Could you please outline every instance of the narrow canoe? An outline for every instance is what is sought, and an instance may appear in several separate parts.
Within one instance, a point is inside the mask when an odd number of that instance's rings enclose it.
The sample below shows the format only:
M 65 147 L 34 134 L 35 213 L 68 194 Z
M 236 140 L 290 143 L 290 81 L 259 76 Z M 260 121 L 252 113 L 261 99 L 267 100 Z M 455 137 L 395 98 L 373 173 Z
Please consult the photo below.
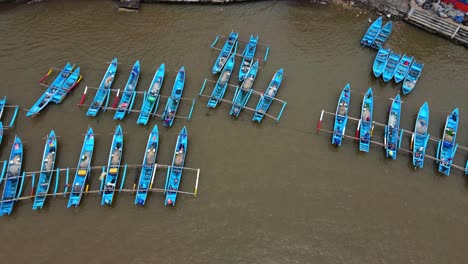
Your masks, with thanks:
M 219 100 L 223 98 L 228 85 L 229 80 L 231 76 L 234 67 L 235 61 L 235 57 L 237 48 L 237 44 L 236 44 L 233 52 L 226 63 L 226 64 L 219 77 L 214 88 L 207 104 L 208 107 L 214 108 L 218 105 L 219 101 Z
M 379 32 L 381 28 L 382 24 L 382 17 L 380 17 L 372 23 L 369 27 L 364 36 L 362 40 L 361 39 L 361 44 L 365 46 L 369 46 L 373 43 Z
M 392 21 L 389 21 L 381 28 L 373 43 L 371 45 L 372 48 L 376 49 L 380 49 L 389 36 L 392 30 Z
M 186 156 L 187 151 L 188 139 L 187 130 L 185 126 L 181 130 L 178 137 L 174 152 L 172 164 L 170 168 L 168 169 L 165 186 L 166 195 L 165 200 L 165 205 L 175 206 L 178 192 L 182 176 L 184 164 Z
M 1 99 L 0 100 L 0 119 L 2 118 L 4 110 L 6 103 L 6 96 L 5 96 Z
M 401 103 L 400 96 L 399 93 L 393 100 L 391 106 L 387 125 L 384 130 L 384 147 L 386 150 L 386 157 L 393 159 L 396 159 L 398 150 L 401 144 L 402 130 L 400 131 L 401 107 Z
M 80 158 L 78 163 L 73 184 L 71 187 L 71 191 L 67 207 L 73 206 L 78 207 L 80 203 L 82 195 L 85 190 L 85 186 L 87 183 L 87 179 L 91 171 L 91 163 L 93 154 L 94 146 L 94 135 L 91 126 L 88 130 L 83 143 L 82 149 L 80 154 Z
M 411 64 L 413 60 L 413 57 L 410 57 L 405 54 L 404 54 L 399 63 L 397 67 L 394 75 L 394 79 L 396 83 L 398 83 L 402 81 L 406 76 L 409 70 Z
M 372 134 L 372 129 L 373 123 L 372 125 L 373 115 L 373 97 L 372 88 L 369 88 L 364 96 L 362 105 L 361 110 L 361 114 L 359 134 L 360 139 L 359 146 L 360 151 L 369 152 L 370 146 L 370 142 Z
M 57 139 L 54 131 L 52 130 L 47 137 L 44 149 L 39 177 L 37 184 L 36 195 L 34 200 L 32 210 L 42 209 L 47 198 L 47 196 L 53 176 L 56 157 L 57 145 Z
M 134 203 L 138 205 L 144 205 L 146 201 L 148 194 L 148 189 L 153 187 L 152 186 L 155 175 L 156 169 L 156 161 L 159 144 L 159 137 L 158 128 L 156 124 L 149 136 L 144 157 L 140 175 L 137 187 L 136 197 Z
M 111 205 L 112 203 L 119 174 L 121 161 L 123 153 L 123 134 L 122 129 L 120 125 L 118 125 L 114 133 L 109 154 L 107 168 L 104 180 L 104 189 L 102 195 L 101 205 L 108 204 L 106 205 Z
M 154 106 L 156 113 L 160 98 L 159 93 L 160 95 L 160 90 L 163 84 L 165 72 L 165 65 L 163 62 L 155 73 L 153 79 L 147 92 L 144 97 L 143 102 L 139 116 L 137 120 L 137 124 L 147 125 L 147 124 L 153 110 Z
M 246 105 L 253 91 L 253 85 L 255 81 L 258 71 L 258 59 L 250 69 L 240 87 L 236 88 L 236 91 L 234 97 L 232 106 L 230 112 L 231 115 L 237 117 Z
M 407 94 L 411 92 L 414 88 L 419 78 L 424 65 L 414 60 L 403 82 L 402 86 L 402 90 L 404 94 Z
M 134 65 L 131 72 L 123 92 L 115 114 L 113 119 L 117 119 L 122 120 L 126 115 L 129 110 L 135 95 L 135 91 L 138 81 L 140 73 L 140 64 L 139 60 L 137 60 Z
M 4 182 L 4 187 L 2 196 L 2 200 L 0 203 L 0 216 L 5 215 L 10 215 L 12 212 L 19 186 L 23 176 L 21 175 L 23 152 L 23 146 L 21 141 L 19 137 L 15 136 L 14 142 L 11 151 L 8 165 Z
M 428 129 L 429 115 L 429 107 L 427 101 L 421 107 L 418 114 L 416 122 L 415 127 L 414 133 L 412 137 L 413 162 L 413 166 L 423 168 L 425 153 L 427 145 L 429 139 L 429 135 L 427 129 Z
M 81 79 L 80 74 L 80 67 L 76 67 L 73 71 L 67 78 L 65 82 L 61 85 L 54 95 L 50 101 L 56 104 L 60 104 L 63 100 L 71 91 Z
M 332 139 L 332 144 L 338 147 L 341 146 L 343 137 L 345 135 L 345 131 L 348 118 L 348 112 L 350 101 L 350 87 L 349 82 L 343 89 L 340 96 L 337 107 L 335 117 L 334 127 Z
M 246 74 L 247 75 L 254 63 L 254 58 L 258 41 L 259 37 L 257 34 L 257 36 L 251 35 L 249 41 L 246 46 L 242 54 L 243 59 L 242 60 L 239 71 L 239 81 L 242 82 L 245 78 Z
M 378 52 L 374 61 L 373 66 L 373 72 L 376 78 L 382 75 L 386 66 L 391 50 L 389 49 L 380 48 Z
M 117 62 L 117 58 L 114 58 L 110 64 L 99 86 L 95 96 L 86 114 L 86 116 L 96 116 L 101 108 L 107 96 L 110 96 L 110 90 L 116 74 L 118 64 Z
M 174 85 L 170 97 L 168 97 L 164 112 L 163 113 L 161 118 L 165 127 L 171 127 L 174 121 L 182 96 L 184 88 L 185 80 L 185 68 L 182 66 L 179 70 L 175 80 Z
M 240 33 L 235 33 L 232 31 L 226 41 L 222 49 L 213 66 L 212 71 L 213 74 L 219 73 L 223 68 L 226 62 L 231 54 L 231 52 L 237 42 L 238 34 Z
M 453 159 L 455 155 L 457 147 L 456 141 L 456 137 L 458 130 L 459 116 L 459 112 L 458 108 L 455 108 L 452 113 L 447 116 L 446 122 L 442 139 L 439 144 L 439 149 L 437 157 L 439 159 L 438 163 L 439 163 L 438 171 L 448 176 L 450 174 L 450 170 L 452 165 Z
M 401 55 L 391 52 L 388 59 L 386 66 L 383 73 L 383 78 L 384 82 L 386 82 L 390 81 L 393 77 L 396 70 L 396 68 L 400 60 L 401 56 Z
M 283 76 L 283 67 L 276 72 L 271 81 L 264 94 L 262 94 L 256 107 L 252 121 L 261 122 L 265 114 L 268 110 L 279 89 L 282 82 Z

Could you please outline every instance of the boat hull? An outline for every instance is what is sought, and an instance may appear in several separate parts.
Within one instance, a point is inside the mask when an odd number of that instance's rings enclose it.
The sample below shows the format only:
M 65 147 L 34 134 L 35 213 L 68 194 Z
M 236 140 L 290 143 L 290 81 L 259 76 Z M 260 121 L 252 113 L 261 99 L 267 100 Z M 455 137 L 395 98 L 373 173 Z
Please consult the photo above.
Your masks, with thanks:
M 402 55 L 397 54 L 392 52 L 389 56 L 386 66 L 382 75 L 383 77 L 384 82 L 386 82 L 390 81 L 393 77 L 396 70 L 396 68 L 400 60 L 401 56 Z
M 131 109 L 133 100 L 134 100 L 136 87 L 137 86 L 140 73 L 140 64 L 138 59 L 134 65 L 131 72 L 123 92 L 115 113 L 114 119 L 122 120 Z
M 216 108 L 216 107 L 222 98 L 223 99 L 225 93 L 234 67 L 235 63 L 235 59 L 237 47 L 236 43 L 234 50 L 234 51 L 227 61 L 225 66 L 220 75 L 216 84 L 208 101 L 207 106 L 211 108 Z
M 421 107 L 418 114 L 415 126 L 413 137 L 413 147 L 412 145 L 413 153 L 413 165 L 416 169 L 416 167 L 423 168 L 424 162 L 425 153 L 427 145 L 429 139 L 429 135 L 427 130 L 429 121 L 429 107 L 426 101 Z
M 115 190 L 118 180 L 120 170 L 120 166 L 123 153 L 123 134 L 122 129 L 120 125 L 118 125 L 114 133 L 109 155 L 106 173 L 104 180 L 104 187 L 102 194 L 101 205 L 111 205 L 113 201 Z
M 361 44 L 365 46 L 371 46 L 378 34 L 382 25 L 382 17 L 380 17 L 372 23 L 366 32 L 362 40 L 361 39 Z
M 401 104 L 400 95 L 397 95 L 393 101 L 390 109 L 388 121 L 384 134 L 385 142 L 384 147 L 386 151 L 386 157 L 393 159 L 396 159 L 401 140 L 400 126 L 401 108 Z
M 448 176 L 449 176 L 454 157 L 457 149 L 456 138 L 458 130 L 459 116 L 459 111 L 457 107 L 447 117 L 443 135 L 442 140 L 440 141 L 438 154 L 438 171 Z
M 118 65 L 117 58 L 114 58 L 108 68 L 101 82 L 94 98 L 85 116 L 96 116 L 99 112 L 103 104 L 106 99 L 110 94 L 110 90 L 112 86 L 117 70 Z
M 411 92 L 414 88 L 419 78 L 423 68 L 424 64 L 419 63 L 415 61 L 413 61 L 413 63 L 410 68 L 403 82 L 402 86 L 402 90 L 404 94 L 407 94 Z
M 54 131 L 52 130 L 46 139 L 46 143 L 44 149 L 41 168 L 37 184 L 36 195 L 34 200 L 32 210 L 42 209 L 45 203 L 50 186 L 54 171 L 55 165 L 57 146 L 57 139 Z
M 174 153 L 172 164 L 168 170 L 166 179 L 165 188 L 166 195 L 164 205 L 175 206 L 178 192 L 182 176 L 183 170 L 184 165 L 186 157 L 188 142 L 188 137 L 186 127 L 183 127 L 180 132 L 177 141 L 175 148 Z
M 376 49 L 380 49 L 384 43 L 388 38 L 392 30 L 393 23 L 391 22 L 393 21 L 389 21 L 381 28 L 374 41 L 371 45 L 372 48 Z
M 239 81 L 242 82 L 245 78 L 246 76 L 249 72 L 254 63 L 254 58 L 258 41 L 259 37 L 257 34 L 257 36 L 251 35 L 249 41 L 246 46 L 242 54 L 243 58 L 239 69 Z
M 6 173 L 4 181 L 4 187 L 2 196 L 2 200 L 0 203 L 0 216 L 5 215 L 9 215 L 12 213 L 15 201 L 17 196 L 18 188 L 20 184 L 20 180 L 23 181 L 24 175 L 21 175 L 23 152 L 23 146 L 20 138 L 16 136 L 14 141 L 10 155 Z
M 394 79 L 396 83 L 398 83 L 402 81 L 406 76 L 408 72 L 413 59 L 413 57 L 410 57 L 405 54 L 400 61 L 397 67 L 394 75 Z
M 276 72 L 271 81 L 264 94 L 261 95 L 255 110 L 252 120 L 253 121 L 260 123 L 271 105 L 281 85 L 284 76 L 283 67 Z
M 381 48 L 378 52 L 374 61 L 373 66 L 373 70 L 374 76 L 378 78 L 379 77 L 382 75 L 387 63 L 389 55 L 390 55 L 390 49 L 385 49 Z
M 161 118 L 163 121 L 163 126 L 167 127 L 171 127 L 174 121 L 182 96 L 184 88 L 185 82 L 185 68 L 182 66 L 179 70 L 172 90 L 171 95 L 168 99 L 163 113 Z
M 365 152 L 369 152 L 372 133 L 372 129 L 373 123 L 372 125 L 373 115 L 373 97 L 372 88 L 369 88 L 367 92 L 364 96 L 361 110 L 361 114 L 359 134 L 360 135 L 359 140 L 359 150 Z
M 214 64 L 212 69 L 212 73 L 215 74 L 219 73 L 224 67 L 227 61 L 231 54 L 231 52 L 237 42 L 238 34 L 240 33 L 235 33 L 232 31 L 228 37 Z
M 142 206 L 145 204 L 148 194 L 148 190 L 152 188 L 153 181 L 155 176 L 156 168 L 156 163 L 157 155 L 159 144 L 159 136 L 158 129 L 157 125 L 155 125 L 150 135 L 149 135 L 144 157 L 136 192 L 134 204 Z
M 157 111 L 157 107 L 159 103 L 160 97 L 160 90 L 163 84 L 165 72 L 165 67 L 164 63 L 160 65 L 157 71 L 156 71 L 152 81 L 148 90 L 144 97 L 143 102 L 138 119 L 137 120 L 137 124 L 147 125 L 147 124 L 155 106 L 156 106 L 155 112 Z
M 347 84 L 342 91 L 339 99 L 336 111 L 335 116 L 334 128 L 332 138 L 332 144 L 338 147 L 341 146 L 343 137 L 344 137 L 345 133 L 346 126 L 348 118 L 348 112 L 350 100 L 350 86 L 351 85 Z

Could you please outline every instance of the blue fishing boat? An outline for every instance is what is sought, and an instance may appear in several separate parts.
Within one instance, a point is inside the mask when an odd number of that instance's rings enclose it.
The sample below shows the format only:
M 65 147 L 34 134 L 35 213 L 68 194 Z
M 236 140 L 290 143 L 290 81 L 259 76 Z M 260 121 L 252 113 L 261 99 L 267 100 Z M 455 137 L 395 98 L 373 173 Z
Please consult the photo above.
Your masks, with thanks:
M 172 164 L 170 168 L 168 168 L 165 186 L 166 196 L 165 201 L 165 205 L 175 206 L 178 192 L 182 176 L 184 164 L 187 152 L 188 138 L 186 127 L 184 126 L 181 130 L 178 137 L 174 152 Z
M 220 72 L 223 68 L 226 62 L 230 56 L 232 50 L 237 42 L 238 34 L 239 33 L 235 33 L 232 31 L 226 41 L 223 47 L 220 52 L 220 53 L 215 62 L 213 66 L 212 73 L 215 74 Z
M 386 66 L 383 73 L 383 78 L 384 82 L 386 82 L 390 81 L 393 77 L 401 57 L 401 55 L 391 52 L 388 59 Z
M 409 70 L 413 57 L 410 57 L 405 54 L 404 54 L 399 63 L 394 74 L 394 79 L 396 83 L 398 83 L 402 81 L 406 76 Z
M 0 120 L 0 144 L 1 144 L 4 132 L 3 124 Z
M 122 120 L 131 109 L 135 96 L 135 91 L 138 81 L 140 73 L 140 65 L 139 60 L 137 60 L 134 65 L 123 92 L 115 114 L 113 119 L 117 119 Z
M 85 190 L 85 186 L 87 182 L 88 177 L 91 171 L 91 162 L 93 154 L 94 146 L 94 135 L 91 126 L 88 130 L 83 143 L 82 149 L 80 154 L 80 158 L 78 163 L 73 184 L 71 187 L 71 191 L 67 207 L 73 206 L 78 207 L 80 203 L 82 195 Z
M 261 122 L 265 114 L 268 110 L 276 95 L 281 84 L 283 77 L 283 68 L 280 68 L 275 74 L 266 90 L 264 94 L 262 94 L 256 107 L 252 121 Z
M 384 147 L 386 150 L 386 157 L 396 159 L 398 150 L 400 148 L 401 144 L 403 130 L 400 130 L 401 106 L 400 94 L 398 94 L 393 100 L 390 110 L 389 115 L 388 122 L 384 130 Z
M 95 96 L 85 116 L 96 116 L 101 108 L 104 102 L 110 95 L 110 90 L 116 74 L 118 64 L 117 62 L 117 58 L 114 58 L 110 64 L 99 86 Z
M 243 57 L 239 72 L 239 81 L 242 82 L 250 70 L 254 63 L 254 58 L 258 41 L 259 37 L 257 34 L 257 36 L 251 35 L 249 41 L 246 46 L 242 54 L 242 58 Z M 234 53 L 236 53 L 235 50 Z
M 228 85 L 229 80 L 231 76 L 234 66 L 235 62 L 235 58 L 237 46 L 237 43 L 235 46 L 234 51 L 228 60 L 218 79 L 207 104 L 208 107 L 214 108 L 218 105 L 219 101 L 223 98 Z
M 153 183 L 156 171 L 156 161 L 159 143 L 159 137 L 158 128 L 155 124 L 152 131 L 149 135 L 142 166 L 140 175 L 137 187 L 136 197 L 134 203 L 138 205 L 144 205 L 146 201 L 148 194 L 148 189 L 152 188 Z
M 414 60 L 403 82 L 402 86 L 402 90 L 404 94 L 407 94 L 411 92 L 414 88 L 419 78 L 424 65 Z
M 380 17 L 372 23 L 366 32 L 362 40 L 361 39 L 361 44 L 365 46 L 369 46 L 373 43 L 379 32 L 381 28 L 382 24 L 382 17 Z
M 233 104 L 230 111 L 230 114 L 237 117 L 246 105 L 253 91 L 253 89 L 252 88 L 258 72 L 258 61 L 256 61 L 250 69 L 245 78 L 240 87 L 236 88 L 236 90 L 233 101 Z
M 29 110 L 26 115 L 27 116 L 34 116 L 40 112 L 52 99 L 55 94 L 62 85 L 66 80 L 70 74 L 74 66 L 69 63 L 67 63 L 60 73 L 52 83 L 46 90 L 44 93 L 38 100 Z
M 80 74 L 80 67 L 77 67 L 67 78 L 66 80 L 59 88 L 55 93 L 50 101 L 57 104 L 61 103 L 63 100 L 73 89 L 81 80 L 82 76 Z
M 350 100 L 350 87 L 349 82 L 343 89 L 340 96 L 337 107 L 335 116 L 334 129 L 332 139 L 332 144 L 338 147 L 341 146 L 343 137 L 344 137 L 345 133 L 346 126 L 348 118 L 348 112 Z
M 47 137 L 43 154 L 41 168 L 37 184 L 36 195 L 34 200 L 32 209 L 34 210 L 43 208 L 49 189 L 53 175 L 56 157 L 57 145 L 57 139 L 55 134 L 53 130 L 52 130 Z
M 114 133 L 109 154 L 107 168 L 104 180 L 104 189 L 102 195 L 101 205 L 108 204 L 106 205 L 111 205 L 113 200 L 115 189 L 118 179 L 123 151 L 123 134 L 122 129 L 120 125 L 118 125 Z
M 172 125 L 182 97 L 185 81 L 185 70 L 183 66 L 179 70 L 175 80 L 174 85 L 170 97 L 168 97 L 164 112 L 162 116 L 163 124 L 166 127 L 171 127 Z
M 381 28 L 374 41 L 371 45 L 372 48 L 376 49 L 380 49 L 384 43 L 386 41 L 392 30 L 392 21 L 389 21 Z
M 374 61 L 373 66 L 373 72 L 376 78 L 382 75 L 386 66 L 391 50 L 389 49 L 380 48 L 378 52 Z
M 456 151 L 458 147 L 458 144 L 456 144 L 456 137 L 458 129 L 459 117 L 459 111 L 456 107 L 452 112 L 452 113 L 447 116 L 446 122 L 442 139 L 438 144 L 438 148 L 436 158 L 437 156 L 439 166 L 438 171 L 448 176 L 450 173 L 450 171 Z
M 370 142 L 372 134 L 373 126 L 372 119 L 373 121 L 373 97 L 372 88 L 369 88 L 364 96 L 362 105 L 361 110 L 361 118 L 359 121 L 359 147 L 360 151 L 369 152 L 370 146 Z
M 6 103 L 6 96 L 5 96 L 1 99 L 0 100 L 0 119 L 2 118 L 4 110 Z
M 429 107 L 426 101 L 421 107 L 418 114 L 413 135 L 412 136 L 411 142 L 413 154 L 413 166 L 423 168 L 425 153 L 427 145 L 429 139 L 429 135 L 427 129 L 428 129 L 429 115 Z
M 159 67 L 155 74 L 148 90 L 144 97 L 143 102 L 139 116 L 137 120 L 137 124 L 141 124 L 145 125 L 147 124 L 154 107 L 156 113 L 160 98 L 159 93 L 160 95 L 160 90 L 163 84 L 164 77 L 165 73 L 165 66 L 163 62 Z
M 2 197 L 2 201 L 0 203 L 0 216 L 5 215 L 9 215 L 12 213 L 15 200 L 18 190 L 20 184 L 20 180 L 23 180 L 24 175 L 21 175 L 22 162 L 23 154 L 23 146 L 21 141 L 19 137 L 15 136 L 13 146 L 10 154 L 9 161 L 4 181 L 5 181 Z

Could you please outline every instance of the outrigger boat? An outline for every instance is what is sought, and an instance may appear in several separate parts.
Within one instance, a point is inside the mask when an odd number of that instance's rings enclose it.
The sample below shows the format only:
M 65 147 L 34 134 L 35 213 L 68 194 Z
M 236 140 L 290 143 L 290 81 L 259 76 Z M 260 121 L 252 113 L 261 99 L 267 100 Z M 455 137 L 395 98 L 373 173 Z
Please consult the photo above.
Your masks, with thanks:
M 55 134 L 53 130 L 52 130 L 46 139 L 46 142 L 42 159 L 42 163 L 39 178 L 37 184 L 36 195 L 34 200 L 32 209 L 34 210 L 43 208 L 50 186 L 54 171 L 55 162 L 56 158 L 57 144 L 57 139 Z
M 166 196 L 164 205 L 168 205 L 175 206 L 178 192 L 182 176 L 184 164 L 186 156 L 188 141 L 188 137 L 185 125 L 181 130 L 176 143 L 173 159 L 171 167 L 168 168 L 165 186 L 165 191 Z
M 388 59 L 389 56 L 391 51 L 388 49 L 381 48 L 378 52 L 374 61 L 373 68 L 373 72 L 376 78 L 382 75 L 386 66 Z
M 334 128 L 333 133 L 332 140 L 332 144 L 338 147 L 341 146 L 343 137 L 344 137 L 345 133 L 346 126 L 348 118 L 348 112 L 350 100 L 350 86 L 348 82 L 344 88 L 341 93 L 338 103 L 335 116 Z
M 101 205 L 108 204 L 106 205 L 111 205 L 113 200 L 115 189 L 118 179 L 120 167 L 123 151 L 123 134 L 122 129 L 120 125 L 118 125 L 114 133 L 109 155 L 107 167 L 107 170 L 105 174 L 104 183 L 102 196 Z
M 376 49 L 380 49 L 384 43 L 386 41 L 392 30 L 392 21 L 389 21 L 381 28 L 373 43 L 371 45 L 372 48 Z
M 271 81 L 265 92 L 260 98 L 255 110 L 254 115 L 252 119 L 252 121 L 261 122 L 265 114 L 268 110 L 279 89 L 282 82 L 283 76 L 283 67 L 276 72 Z
M 156 124 L 153 129 L 148 138 L 148 142 L 146 148 L 140 175 L 137 187 L 136 197 L 134 203 L 138 205 L 144 205 L 146 201 L 148 194 L 148 189 L 152 187 L 155 176 L 156 170 L 156 161 L 159 144 L 159 137 L 158 128 Z
M 373 130 L 373 97 L 372 88 L 369 88 L 364 96 L 361 111 L 361 117 L 358 124 L 359 140 L 359 147 L 360 151 L 369 152 L 370 146 L 370 141 L 372 136 Z
M 391 52 L 388 59 L 386 66 L 383 73 L 383 78 L 384 82 L 386 82 L 390 81 L 393 77 L 399 62 L 401 57 L 401 55 Z
M 246 105 L 253 91 L 253 85 L 257 75 L 258 71 L 258 59 L 252 66 L 249 71 L 245 76 L 244 80 L 240 87 L 237 87 L 234 95 L 233 104 L 230 111 L 230 114 L 237 117 Z
M 448 176 L 450 173 L 450 171 L 456 151 L 458 147 L 458 144 L 456 144 L 456 135 L 458 130 L 459 116 L 459 111 L 456 107 L 447 117 L 443 135 L 443 139 L 439 140 L 437 151 L 437 155 L 436 156 L 438 160 L 437 163 L 439 164 L 438 171 Z
M 136 124 L 141 124 L 146 125 L 153 111 L 153 108 L 155 108 L 154 113 L 156 113 L 158 106 L 160 98 L 160 90 L 163 84 L 164 77 L 165 73 L 165 66 L 163 62 L 159 67 L 154 76 L 147 93 L 145 93 L 141 110 Z
M 71 187 L 71 191 L 67 207 L 73 206 L 78 207 L 80 203 L 82 195 L 85 190 L 85 186 L 87 182 L 88 177 L 91 171 L 91 162 L 93 154 L 94 146 L 94 135 L 91 126 L 88 130 L 83 143 L 82 149 L 80 155 L 80 159 L 77 166 L 75 177 L 73 183 Z
M 135 91 L 138 81 L 140 73 L 140 64 L 139 60 L 137 60 L 134 65 L 131 72 L 119 103 L 116 112 L 113 119 L 117 119 L 122 120 L 131 109 L 132 108 L 135 97 Z
M 249 41 L 246 46 L 242 54 L 242 58 L 243 57 L 239 72 L 239 81 L 242 82 L 245 78 L 246 76 L 249 72 L 254 63 L 254 58 L 258 41 L 259 37 L 257 34 L 257 36 L 251 35 Z
M 25 174 L 21 175 L 22 162 L 23 154 L 23 146 L 21 141 L 19 137 L 15 135 L 13 146 L 10 154 L 8 166 L 7 168 L 2 200 L 0 203 L 0 216 L 5 215 L 10 215 L 12 212 L 16 197 L 17 199 L 18 188 L 20 185 L 20 178 L 22 187 L 24 180 L 24 175 Z
M 52 97 L 51 102 L 53 102 L 57 104 L 61 103 L 66 96 L 75 88 L 77 84 L 81 81 L 82 77 L 80 74 L 80 67 L 77 67 L 67 78 L 66 80 L 59 88 Z
M 213 90 L 210 98 L 207 104 L 208 107 L 215 108 L 218 104 L 221 98 L 222 99 L 223 99 L 225 92 L 227 88 L 228 84 L 230 78 L 234 67 L 235 61 L 235 56 L 237 48 L 237 44 L 236 43 L 234 50 L 234 51 L 227 61 L 225 66 L 220 75 L 214 89 Z
M 117 58 L 114 58 L 110 64 L 99 86 L 95 96 L 85 116 L 96 116 L 101 108 L 105 100 L 109 100 L 111 89 L 112 84 L 114 80 L 116 73 L 118 64 L 117 62 Z
M 173 88 L 170 97 L 168 97 L 165 109 L 162 115 L 163 125 L 166 127 L 171 127 L 172 125 L 178 109 L 184 88 L 185 80 L 185 68 L 182 66 L 179 70 L 175 80 Z
M 393 159 L 397 159 L 397 152 L 401 145 L 403 130 L 400 130 L 401 106 L 400 94 L 398 94 L 393 100 L 390 110 L 389 115 L 388 122 L 384 130 L 384 147 L 386 150 L 386 156 Z
M 414 88 L 419 78 L 424 65 L 414 60 L 403 82 L 402 89 L 403 93 L 406 94 L 410 93 Z
M 375 40 L 381 28 L 382 24 L 382 17 L 380 17 L 372 23 L 366 32 L 362 40 L 361 39 L 361 44 L 365 46 L 371 46 L 371 45 Z
M 396 69 L 394 76 L 395 82 L 398 83 L 402 81 L 406 76 L 409 70 L 413 57 L 410 57 L 405 54 L 400 61 Z
M 230 56 L 232 50 L 237 42 L 238 34 L 240 33 L 235 33 L 232 31 L 226 41 L 222 49 L 213 66 L 212 73 L 215 74 L 220 72 L 223 68 L 226 62 Z
M 428 141 L 430 137 L 427 130 L 428 126 L 429 118 L 429 107 L 426 101 L 421 107 L 418 114 L 415 126 L 415 129 L 411 139 L 411 145 L 413 153 L 413 166 L 423 168 L 425 153 L 427 146 Z

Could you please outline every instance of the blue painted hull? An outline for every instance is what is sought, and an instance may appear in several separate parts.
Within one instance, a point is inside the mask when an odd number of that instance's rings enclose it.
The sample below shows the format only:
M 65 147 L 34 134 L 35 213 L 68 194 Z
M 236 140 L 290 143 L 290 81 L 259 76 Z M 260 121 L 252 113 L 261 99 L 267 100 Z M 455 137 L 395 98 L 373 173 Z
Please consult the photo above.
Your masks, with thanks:
M 121 161 L 123 153 L 123 134 L 122 129 L 120 125 L 118 125 L 114 133 L 109 155 L 106 173 L 104 180 L 104 189 L 102 193 L 101 205 L 110 205 L 112 204 L 116 186 L 118 181 L 119 174 Z
M 163 84 L 165 72 L 165 66 L 163 62 L 159 67 L 154 76 L 149 88 L 143 100 L 143 102 L 139 116 L 137 120 L 137 124 L 147 125 L 152 112 L 156 105 L 155 113 L 157 111 L 157 107 L 159 103 L 160 98 L 159 94 Z
M 52 130 L 46 139 L 42 161 L 39 177 L 37 184 L 36 195 L 34 200 L 32 210 L 42 209 L 47 198 L 48 193 L 53 175 L 55 165 L 57 146 L 57 139 L 55 134 L 53 130 Z
M 360 137 L 359 147 L 360 151 L 369 152 L 370 146 L 370 142 L 372 134 L 373 110 L 373 97 L 372 88 L 369 88 L 363 99 L 363 103 L 361 109 L 361 115 L 359 135 Z
M 361 41 L 361 44 L 365 46 L 369 46 L 373 43 L 379 32 L 381 28 L 382 24 L 382 17 L 379 17 L 378 19 L 374 21 L 368 29 L 366 33 Z
M 229 58 L 223 70 L 220 75 L 207 104 L 208 107 L 215 108 L 224 96 L 226 90 L 234 67 L 235 62 L 235 58 L 237 47 L 237 43 L 232 54 Z
M 456 137 L 458 130 L 459 116 L 459 112 L 458 107 L 452 111 L 452 113 L 447 116 L 446 124 L 445 125 L 444 132 L 438 153 L 439 153 L 438 159 L 440 160 L 439 162 L 438 171 L 446 175 L 450 175 L 450 171 L 456 151 L 457 147 L 456 141 Z
M 3 138 L 4 128 L 3 129 L 3 124 L 0 120 L 0 145 L 1 143 Z
M 378 52 L 374 61 L 373 68 L 373 72 L 375 76 L 376 77 L 380 77 L 383 73 L 385 68 L 391 51 L 388 49 L 381 48 Z
M 236 91 L 234 97 L 232 106 L 230 112 L 231 115 L 237 117 L 244 108 L 248 102 L 250 98 L 253 91 L 253 87 L 258 71 L 258 61 L 256 61 L 245 76 L 244 80 L 240 87 L 236 88 Z
M 396 159 L 398 150 L 401 140 L 399 131 L 400 131 L 401 105 L 400 95 L 398 94 L 393 101 L 390 110 L 387 126 L 385 127 L 384 140 L 385 147 L 386 151 L 386 157 L 393 159 Z
M 219 73 L 223 68 L 228 58 L 231 54 L 231 52 L 237 42 L 238 34 L 238 33 L 231 32 L 217 58 L 213 66 L 212 71 L 213 74 Z
M 245 78 L 246 76 L 249 72 L 254 63 L 254 58 L 258 41 L 259 37 L 257 34 L 257 36 L 251 35 L 249 41 L 246 46 L 242 54 L 243 58 L 240 66 L 239 73 L 239 81 L 242 82 Z
M 5 96 L 1 99 L 0 100 L 0 121 L 3 115 L 4 108 L 6 104 L 6 96 Z
M 419 111 L 415 126 L 413 137 L 413 166 L 416 167 L 423 168 L 425 153 L 429 137 L 428 131 L 427 131 L 429 119 L 429 107 L 426 101 L 421 107 Z
M 424 65 L 415 61 L 413 61 L 413 63 L 410 68 L 403 82 L 402 86 L 402 90 L 404 94 L 407 94 L 411 92 L 414 88 L 419 78 Z
M 148 194 L 148 189 L 153 187 L 152 186 L 156 170 L 156 161 L 159 144 L 159 134 L 157 125 L 155 125 L 150 135 L 149 135 L 144 158 L 138 183 L 136 195 L 134 203 L 137 205 L 144 205 L 146 201 Z
M 381 28 L 374 41 L 371 45 L 372 48 L 376 49 L 380 49 L 384 43 L 388 38 L 392 30 L 392 21 L 389 21 Z
M 108 68 L 101 82 L 94 98 L 86 114 L 86 116 L 96 116 L 101 108 L 106 98 L 109 94 L 111 88 L 115 77 L 118 65 L 117 60 L 117 58 L 114 58 Z
M 139 77 L 140 73 L 140 65 L 139 60 L 137 60 L 134 65 L 130 74 L 130 75 L 123 92 L 115 114 L 113 119 L 117 119 L 122 120 L 130 109 L 131 102 L 135 95 L 134 91 L 135 92 Z
M 177 192 L 179 188 L 181 180 L 187 151 L 188 139 L 187 131 L 185 125 L 181 130 L 176 143 L 172 164 L 170 168 L 168 169 L 165 186 L 166 194 L 165 201 L 165 205 L 175 206 L 177 197 Z
M 336 110 L 333 134 L 332 139 L 332 144 L 338 147 L 341 146 L 343 137 L 345 135 L 345 131 L 348 118 L 348 112 L 350 101 L 350 86 L 348 82 L 341 93 Z
M 164 127 L 171 127 L 174 121 L 182 96 L 184 88 L 185 80 L 185 68 L 182 66 L 179 70 L 172 90 L 171 95 L 168 99 L 162 117 Z
M 395 82 L 398 83 L 402 81 L 406 76 L 408 72 L 413 59 L 413 57 L 410 57 L 405 54 L 400 61 L 396 69 L 394 76 Z
M 72 88 L 74 88 L 80 77 L 80 67 L 77 67 L 67 78 L 66 80 L 60 87 L 53 96 L 51 100 L 51 102 L 55 103 L 56 104 L 60 104 L 66 96 L 70 93 Z
M 266 112 L 267 112 L 281 85 L 284 74 L 283 73 L 283 68 L 282 68 L 276 72 L 265 92 L 260 98 L 253 116 L 252 121 L 261 122 Z
M 397 54 L 392 52 L 389 56 L 386 66 L 383 73 L 383 78 L 384 82 L 386 82 L 390 81 L 393 77 L 399 62 L 401 57 L 401 55 Z
M 23 150 L 23 146 L 20 138 L 16 136 L 14 140 L 13 146 L 10 154 L 9 161 L 4 182 L 4 188 L 2 196 L 2 200 L 0 203 L 0 216 L 5 215 L 9 215 L 12 213 L 14 204 L 15 203 L 14 199 L 16 198 L 21 178 L 22 180 L 21 170 L 22 166 Z

